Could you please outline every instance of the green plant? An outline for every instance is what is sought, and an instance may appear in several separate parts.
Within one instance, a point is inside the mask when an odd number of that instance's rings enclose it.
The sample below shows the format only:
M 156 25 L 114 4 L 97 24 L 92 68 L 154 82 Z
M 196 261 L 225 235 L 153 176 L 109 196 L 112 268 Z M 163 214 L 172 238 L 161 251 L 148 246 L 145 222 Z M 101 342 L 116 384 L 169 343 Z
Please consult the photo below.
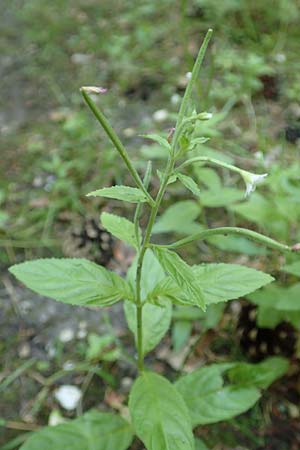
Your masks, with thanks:
M 266 388 L 278 377 L 286 372 L 289 363 L 283 358 L 271 358 L 257 365 L 235 362 L 216 364 L 198 369 L 192 373 L 181 377 L 174 385 L 165 377 L 144 369 L 144 356 L 157 345 L 169 329 L 174 304 L 185 308 L 196 307 L 204 313 L 207 307 L 246 295 L 271 282 L 273 278 L 269 275 L 251 268 L 232 264 L 205 264 L 190 266 L 174 250 L 193 242 L 220 235 L 233 235 L 242 236 L 274 249 L 290 252 L 299 248 L 292 248 L 251 230 L 234 227 L 195 230 L 194 234 L 168 245 L 159 245 L 152 242 L 153 227 L 164 195 L 169 185 L 177 180 L 196 197 L 202 195 L 197 183 L 185 173 L 185 169 L 198 163 L 211 165 L 235 172 L 242 177 L 246 184 L 246 193 L 250 194 L 266 175 L 255 175 L 226 162 L 205 155 L 190 157 L 195 144 L 198 122 L 209 120 L 212 114 L 204 112 L 198 113 L 192 103 L 193 89 L 212 33 L 209 29 L 201 47 L 182 101 L 174 131 L 167 139 L 157 135 L 148 135 L 149 139 L 159 143 L 169 154 L 164 172 L 158 172 L 160 186 L 154 199 L 148 189 L 152 173 L 152 165 L 149 161 L 143 181 L 134 167 L 126 150 L 107 119 L 91 98 L 89 94 L 103 94 L 103 89 L 95 87 L 82 87 L 81 91 L 84 99 L 112 142 L 128 169 L 137 187 L 119 186 L 106 187 L 92 192 L 87 196 L 110 198 L 137 204 L 133 221 L 108 213 L 101 214 L 102 225 L 111 233 L 136 249 L 136 257 L 125 278 L 85 259 L 41 259 L 12 266 L 9 271 L 28 287 L 40 294 L 68 304 L 92 307 L 106 307 L 123 300 L 125 313 L 129 327 L 134 334 L 137 351 L 137 364 L 139 375 L 132 388 L 129 399 L 130 421 L 127 409 L 123 411 L 123 418 L 114 414 L 91 411 L 71 422 L 53 427 L 48 427 L 32 435 L 21 448 L 25 450 L 39 449 L 45 441 L 49 450 L 71 447 L 79 450 L 104 450 L 128 448 L 135 434 L 141 439 L 148 450 L 191 450 L 195 449 L 194 427 L 231 418 L 249 409 L 261 397 L 261 390 Z M 101 357 L 105 342 L 94 336 L 89 350 L 91 359 Z M 147 225 L 144 233 L 140 228 L 140 220 L 144 210 L 144 206 L 148 206 Z

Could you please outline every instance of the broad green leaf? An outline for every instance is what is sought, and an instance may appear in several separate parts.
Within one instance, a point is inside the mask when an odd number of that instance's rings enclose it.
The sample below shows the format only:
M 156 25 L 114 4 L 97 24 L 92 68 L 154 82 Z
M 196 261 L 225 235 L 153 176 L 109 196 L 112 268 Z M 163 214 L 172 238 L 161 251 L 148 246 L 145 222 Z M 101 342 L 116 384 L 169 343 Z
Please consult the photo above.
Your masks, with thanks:
M 9 270 L 15 277 L 29 288 L 41 295 L 49 297 L 55 300 L 70 304 L 82 306 L 92 305 L 99 306 L 108 306 L 125 298 L 131 298 L 131 291 L 126 281 L 116 274 L 107 270 L 103 267 L 84 259 L 48 258 L 50 259 L 40 259 L 26 262 L 12 266 Z
M 259 305 L 256 319 L 256 323 L 258 327 L 263 328 L 269 328 L 273 329 L 280 323 L 284 321 L 289 322 L 296 328 L 300 328 L 300 311 L 286 311 L 278 310 L 274 308 L 270 308 Z
M 198 438 L 195 438 L 195 450 L 209 450 L 205 443 L 203 442 L 204 441 Z
M 205 312 L 196 307 L 190 306 L 177 306 L 173 309 L 173 313 L 172 316 L 174 320 L 191 321 L 200 320 L 204 318 L 207 312 L 208 311 Z
M 198 186 L 194 180 L 190 177 L 186 175 L 179 173 L 177 175 L 178 178 L 185 187 L 194 195 L 198 197 L 201 196 L 201 192 Z
M 238 201 L 242 200 L 244 197 L 244 191 L 233 188 L 222 187 L 219 191 L 215 189 L 211 190 L 202 191 L 201 196 L 201 202 L 204 206 L 213 208 L 227 206 Z
M 157 306 L 149 303 L 145 303 L 143 309 L 143 352 L 145 354 L 152 350 L 160 341 L 168 330 L 169 329 L 172 313 L 172 307 L 171 302 L 167 299 L 162 306 Z M 165 278 L 163 271 L 161 266 L 155 257 L 152 251 L 148 249 L 145 254 L 141 277 L 141 299 L 144 303 L 159 281 Z M 136 339 L 137 328 L 136 317 L 136 306 L 130 302 L 125 302 L 124 307 L 125 315 L 130 329 L 133 333 Z M 136 259 L 128 272 L 128 279 L 131 284 L 133 289 L 135 289 Z
M 171 146 L 167 140 L 161 136 L 157 134 L 143 134 L 139 136 L 144 138 L 149 139 L 157 143 L 161 146 L 165 148 L 170 151 L 171 150 Z
M 126 186 L 111 186 L 113 187 L 104 188 L 88 193 L 87 196 L 97 196 L 111 198 L 123 201 L 134 203 L 146 202 L 147 200 L 146 196 L 140 189 Z
M 182 234 L 191 234 L 196 233 L 202 230 L 202 226 L 195 221 L 200 214 L 201 210 L 200 206 L 196 202 L 189 200 L 185 201 L 180 201 L 166 209 L 166 211 L 160 216 L 158 218 L 153 228 L 153 234 L 175 232 Z
M 145 157 L 148 161 L 149 159 L 151 160 L 155 159 L 160 160 L 166 160 L 169 156 L 169 151 L 166 147 L 162 147 L 161 145 L 152 144 L 154 145 L 145 145 L 141 146 L 141 152 L 144 158 Z
M 176 389 L 168 380 L 159 375 L 145 371 L 135 382 L 132 389 L 129 400 L 129 408 L 134 428 L 137 435 L 143 442 L 147 450 L 194 450 L 194 439 L 189 414 L 185 403 Z
M 182 290 L 182 293 L 186 299 L 186 303 L 189 303 L 199 307 L 205 310 L 205 298 L 204 300 L 202 289 L 198 283 L 196 277 L 192 268 L 186 262 L 181 259 L 177 253 L 168 250 L 163 248 L 155 247 L 155 254 L 160 263 L 164 270 Z
M 231 383 L 245 385 L 254 386 L 258 388 L 265 389 L 269 387 L 276 379 L 284 375 L 288 369 L 289 363 L 287 359 L 280 357 L 271 357 L 258 364 L 239 363 L 234 367 L 228 371 L 228 376 Z
M 219 151 L 212 148 L 207 145 L 199 145 L 198 143 L 198 149 L 194 150 L 189 153 L 189 157 L 204 156 L 210 157 L 210 158 L 219 160 L 229 164 L 233 164 L 234 163 L 234 159 L 223 151 Z M 208 122 L 207 123 L 211 122 L 211 120 Z
M 110 335 L 106 335 L 100 336 L 94 333 L 90 333 L 88 336 L 88 345 L 86 353 L 86 359 L 91 360 L 96 359 L 100 359 L 103 354 L 107 348 L 113 344 L 115 340 L 114 336 Z
M 289 288 L 282 287 L 275 283 L 272 283 L 271 285 L 251 294 L 247 295 L 247 299 L 258 306 L 258 311 L 256 323 L 259 327 L 266 328 L 273 328 L 283 321 L 287 321 L 297 328 L 300 326 L 300 321 L 299 292 L 299 285 L 297 284 Z
M 269 275 L 251 268 L 239 265 L 231 264 L 224 264 L 206 264 L 195 266 L 193 268 L 193 272 L 198 284 L 201 286 L 204 297 L 207 304 L 216 303 L 233 299 L 238 298 L 256 290 L 265 285 L 271 282 L 274 279 Z
M 193 326 L 191 321 L 182 320 L 178 320 L 173 324 L 172 329 L 172 345 L 175 352 L 177 352 L 181 350 L 185 345 L 188 341 L 191 335 L 192 328 Z
M 129 423 L 119 416 L 111 413 L 103 413 L 95 411 L 90 411 L 79 418 L 60 425 L 46 427 L 31 435 L 19 450 L 40 450 L 44 448 L 47 450 L 110 450 L 114 449 L 119 450 L 126 450 L 132 442 L 133 436 L 132 428 Z
M 260 392 L 256 387 L 237 385 L 230 385 L 224 386 L 222 374 L 236 364 L 216 364 L 206 367 L 201 368 L 188 375 L 184 376 L 176 383 L 176 387 L 184 399 L 192 418 L 193 426 L 209 424 L 229 419 L 246 411 L 252 407 L 260 397 Z
M 103 225 L 106 229 L 108 231 L 116 237 L 121 240 L 136 248 L 138 247 L 138 244 L 135 232 L 135 227 L 133 223 L 125 218 L 112 214 L 105 212 L 101 213 L 101 221 Z M 141 234 L 139 229 L 139 239 L 141 239 Z
M 145 355 L 157 346 L 168 330 L 170 326 L 172 314 L 172 306 L 171 302 L 167 300 L 164 306 L 158 306 L 148 303 L 145 304 L 142 311 L 143 317 L 143 327 L 142 331 L 143 341 L 143 354 Z M 134 335 L 136 342 L 137 335 L 136 307 L 134 303 L 126 301 L 124 304 L 124 309 L 126 318 L 129 328 Z
M 274 308 L 279 311 L 283 312 L 300 311 L 300 283 L 298 283 L 286 288 L 282 287 L 277 284 L 271 285 L 256 293 L 247 296 L 251 301 L 261 306 L 269 308 Z
M 285 239 L 288 232 L 288 228 L 289 226 L 284 215 L 281 214 L 272 202 L 257 192 L 255 191 L 247 201 L 237 204 L 233 204 L 229 206 L 230 210 L 238 214 L 242 217 L 250 221 L 268 229 L 270 233 L 276 235 L 278 238 Z
M 214 236 L 207 239 L 209 243 L 224 251 L 231 252 L 240 253 L 250 255 L 267 255 L 267 249 L 258 245 L 246 238 L 242 236 Z
M 290 274 L 300 277 L 300 261 L 296 261 L 290 264 L 285 265 L 281 270 Z
M 211 168 L 203 167 L 199 165 L 195 165 L 193 168 L 193 172 L 197 178 L 198 182 L 204 184 L 207 188 L 216 190 L 220 190 L 222 186 L 222 183 L 217 171 Z
M 296 283 L 296 284 L 284 289 L 284 295 L 281 296 L 276 305 L 276 309 L 283 311 L 300 311 L 300 283 Z

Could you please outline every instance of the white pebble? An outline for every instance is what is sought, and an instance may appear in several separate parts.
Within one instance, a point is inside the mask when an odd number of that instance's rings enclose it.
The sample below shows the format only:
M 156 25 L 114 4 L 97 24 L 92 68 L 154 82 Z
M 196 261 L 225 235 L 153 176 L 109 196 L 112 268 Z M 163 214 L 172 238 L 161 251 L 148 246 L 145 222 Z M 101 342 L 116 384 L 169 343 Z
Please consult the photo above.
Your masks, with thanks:
M 68 328 L 61 330 L 61 332 L 59 334 L 59 340 L 64 343 L 66 343 L 72 341 L 74 337 L 74 330 L 70 328 Z
M 177 105 L 181 100 L 181 96 L 178 94 L 174 94 L 170 97 L 172 98 L 170 99 L 172 104 L 175 105 Z
M 158 122 L 162 122 L 166 120 L 168 117 L 168 111 L 164 109 L 162 109 L 154 112 L 153 117 L 154 121 Z
M 69 411 L 74 410 L 77 406 L 82 396 L 82 392 L 81 391 L 78 387 L 71 385 L 64 385 L 55 390 L 54 393 L 54 397 L 63 408 Z

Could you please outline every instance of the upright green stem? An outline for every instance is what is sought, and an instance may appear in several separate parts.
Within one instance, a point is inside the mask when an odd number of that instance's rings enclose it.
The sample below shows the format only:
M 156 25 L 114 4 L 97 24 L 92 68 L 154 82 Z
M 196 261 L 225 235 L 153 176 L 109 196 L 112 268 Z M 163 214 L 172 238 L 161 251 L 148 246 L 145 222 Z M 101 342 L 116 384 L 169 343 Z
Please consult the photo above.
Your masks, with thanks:
M 207 48 L 212 35 L 212 29 L 209 29 L 200 48 L 191 76 L 191 78 L 188 84 L 181 104 L 178 115 L 173 141 L 177 142 L 178 137 L 180 132 L 179 127 L 184 119 L 186 115 L 189 104 L 192 94 L 193 87 L 199 75 L 200 70 L 205 54 Z
M 94 103 L 87 93 L 84 88 L 81 88 L 81 92 L 84 99 L 91 110 L 103 128 L 124 161 L 136 184 L 143 192 L 147 198 L 150 205 L 154 206 L 154 201 L 148 192 L 136 170 L 132 164 L 130 160 L 127 152 L 125 148 L 112 127 L 101 110 Z
M 143 306 L 141 296 L 141 281 L 142 269 L 144 257 L 150 241 L 152 230 L 158 211 L 160 205 L 168 183 L 169 179 L 174 167 L 174 159 L 170 157 L 168 161 L 165 173 L 160 188 L 156 197 L 154 206 L 152 207 L 143 242 L 139 253 L 137 265 L 136 278 L 136 288 L 137 328 L 137 340 L 138 362 L 138 366 L 139 372 L 142 372 L 144 367 L 143 343 L 142 324 L 142 310 Z

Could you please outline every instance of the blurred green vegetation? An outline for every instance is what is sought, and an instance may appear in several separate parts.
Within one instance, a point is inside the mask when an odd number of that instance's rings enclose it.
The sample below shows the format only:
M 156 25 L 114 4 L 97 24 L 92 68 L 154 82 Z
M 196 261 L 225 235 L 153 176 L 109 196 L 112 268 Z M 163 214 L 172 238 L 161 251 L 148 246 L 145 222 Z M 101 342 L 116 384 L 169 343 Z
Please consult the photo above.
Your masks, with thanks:
M 105 202 L 97 205 L 84 197 L 86 193 L 105 185 L 128 182 L 125 169 L 82 101 L 79 91 L 81 85 L 96 85 L 108 88 L 108 93 L 100 97 L 103 108 L 134 157 L 136 166 L 142 175 L 147 159 L 153 158 L 158 170 L 165 156 L 157 146 L 140 138 L 138 134 L 155 132 L 166 135 L 174 124 L 178 105 L 197 51 L 208 27 L 214 28 L 213 42 L 208 52 L 196 95 L 199 110 L 213 112 L 213 119 L 202 125 L 201 133 L 211 141 L 199 145 L 196 151 L 231 162 L 236 161 L 239 166 L 257 173 L 270 173 L 265 183 L 245 202 L 242 185 L 236 187 L 237 179 L 226 172 L 197 166 L 193 174 L 203 193 L 200 199 L 189 199 L 185 191 L 175 183 L 166 201 L 167 210 L 158 220 L 156 233 L 183 235 L 204 226 L 240 225 L 258 230 L 289 245 L 300 241 L 300 65 L 299 53 L 300 31 L 300 0 L 267 0 L 253 2 L 249 0 L 146 0 L 142 2 L 137 0 L 2 0 L 2 8 L 0 73 L 1 77 L 0 98 L 1 159 L 0 176 L 0 243 L 2 248 L 0 264 L 4 266 L 27 257 L 62 253 L 61 231 L 67 230 L 76 219 L 91 214 L 97 217 Z M 298 259 L 292 255 L 286 259 L 275 252 L 268 252 L 241 238 L 213 238 L 210 242 L 212 250 L 204 244 L 186 250 L 191 259 L 199 263 L 199 248 L 202 260 L 242 261 L 277 275 L 276 293 L 286 288 L 300 291 L 298 281 L 300 273 L 286 273 L 282 268 L 285 262 L 292 265 Z M 260 426 L 262 412 L 258 407 L 251 414 L 247 423 L 242 419 L 229 425 L 225 434 L 222 428 L 213 428 L 209 444 L 224 438 L 231 446 L 237 431 L 243 435 Z M 260 437 L 248 437 L 254 448 L 264 445 Z M 177 199 L 181 201 L 179 210 L 174 203 Z M 256 296 L 253 301 L 259 306 L 260 299 Z M 153 180 L 153 191 L 157 188 L 157 181 Z M 283 317 L 279 307 L 276 317 Z
M 30 242 L 38 236 L 47 246 L 47 239 L 55 238 L 55 223 L 62 212 L 69 211 L 82 215 L 91 207 L 83 196 L 89 189 L 124 178 L 124 171 L 111 147 L 83 105 L 78 89 L 82 85 L 100 85 L 108 88 L 110 93 L 100 98 L 105 110 L 136 157 L 137 167 L 144 168 L 144 158 L 155 153 L 154 148 L 138 138 L 138 134 L 151 130 L 166 132 L 174 122 L 174 114 L 186 81 L 185 74 L 190 68 L 202 37 L 209 26 L 214 28 L 214 38 L 198 88 L 198 100 L 201 108 L 214 112 L 215 117 L 202 132 L 212 139 L 204 150 L 231 159 L 239 158 L 241 164 L 256 170 L 271 171 L 264 193 L 255 195 L 249 203 L 235 203 L 242 198 L 233 189 L 228 174 L 221 174 L 223 180 L 215 186 L 216 179 L 204 180 L 209 190 L 198 211 L 212 206 L 225 207 L 231 221 L 247 220 L 277 238 L 287 240 L 295 237 L 295 225 L 300 218 L 298 164 L 298 147 L 284 140 L 285 127 L 295 125 L 299 119 L 299 67 L 297 43 L 299 36 L 299 0 L 285 0 L 256 2 L 229 0 L 221 2 L 200 0 L 173 2 L 168 0 L 158 1 L 66 1 L 4 1 L 1 49 L 2 93 L 2 135 L 1 152 L 3 156 L 1 175 L 2 206 L 8 211 L 0 216 L 4 245 L 9 240 Z M 156 121 L 155 111 L 163 109 L 167 113 L 162 122 Z M 224 181 L 229 191 L 213 193 Z M 289 195 L 289 207 L 284 199 Z

